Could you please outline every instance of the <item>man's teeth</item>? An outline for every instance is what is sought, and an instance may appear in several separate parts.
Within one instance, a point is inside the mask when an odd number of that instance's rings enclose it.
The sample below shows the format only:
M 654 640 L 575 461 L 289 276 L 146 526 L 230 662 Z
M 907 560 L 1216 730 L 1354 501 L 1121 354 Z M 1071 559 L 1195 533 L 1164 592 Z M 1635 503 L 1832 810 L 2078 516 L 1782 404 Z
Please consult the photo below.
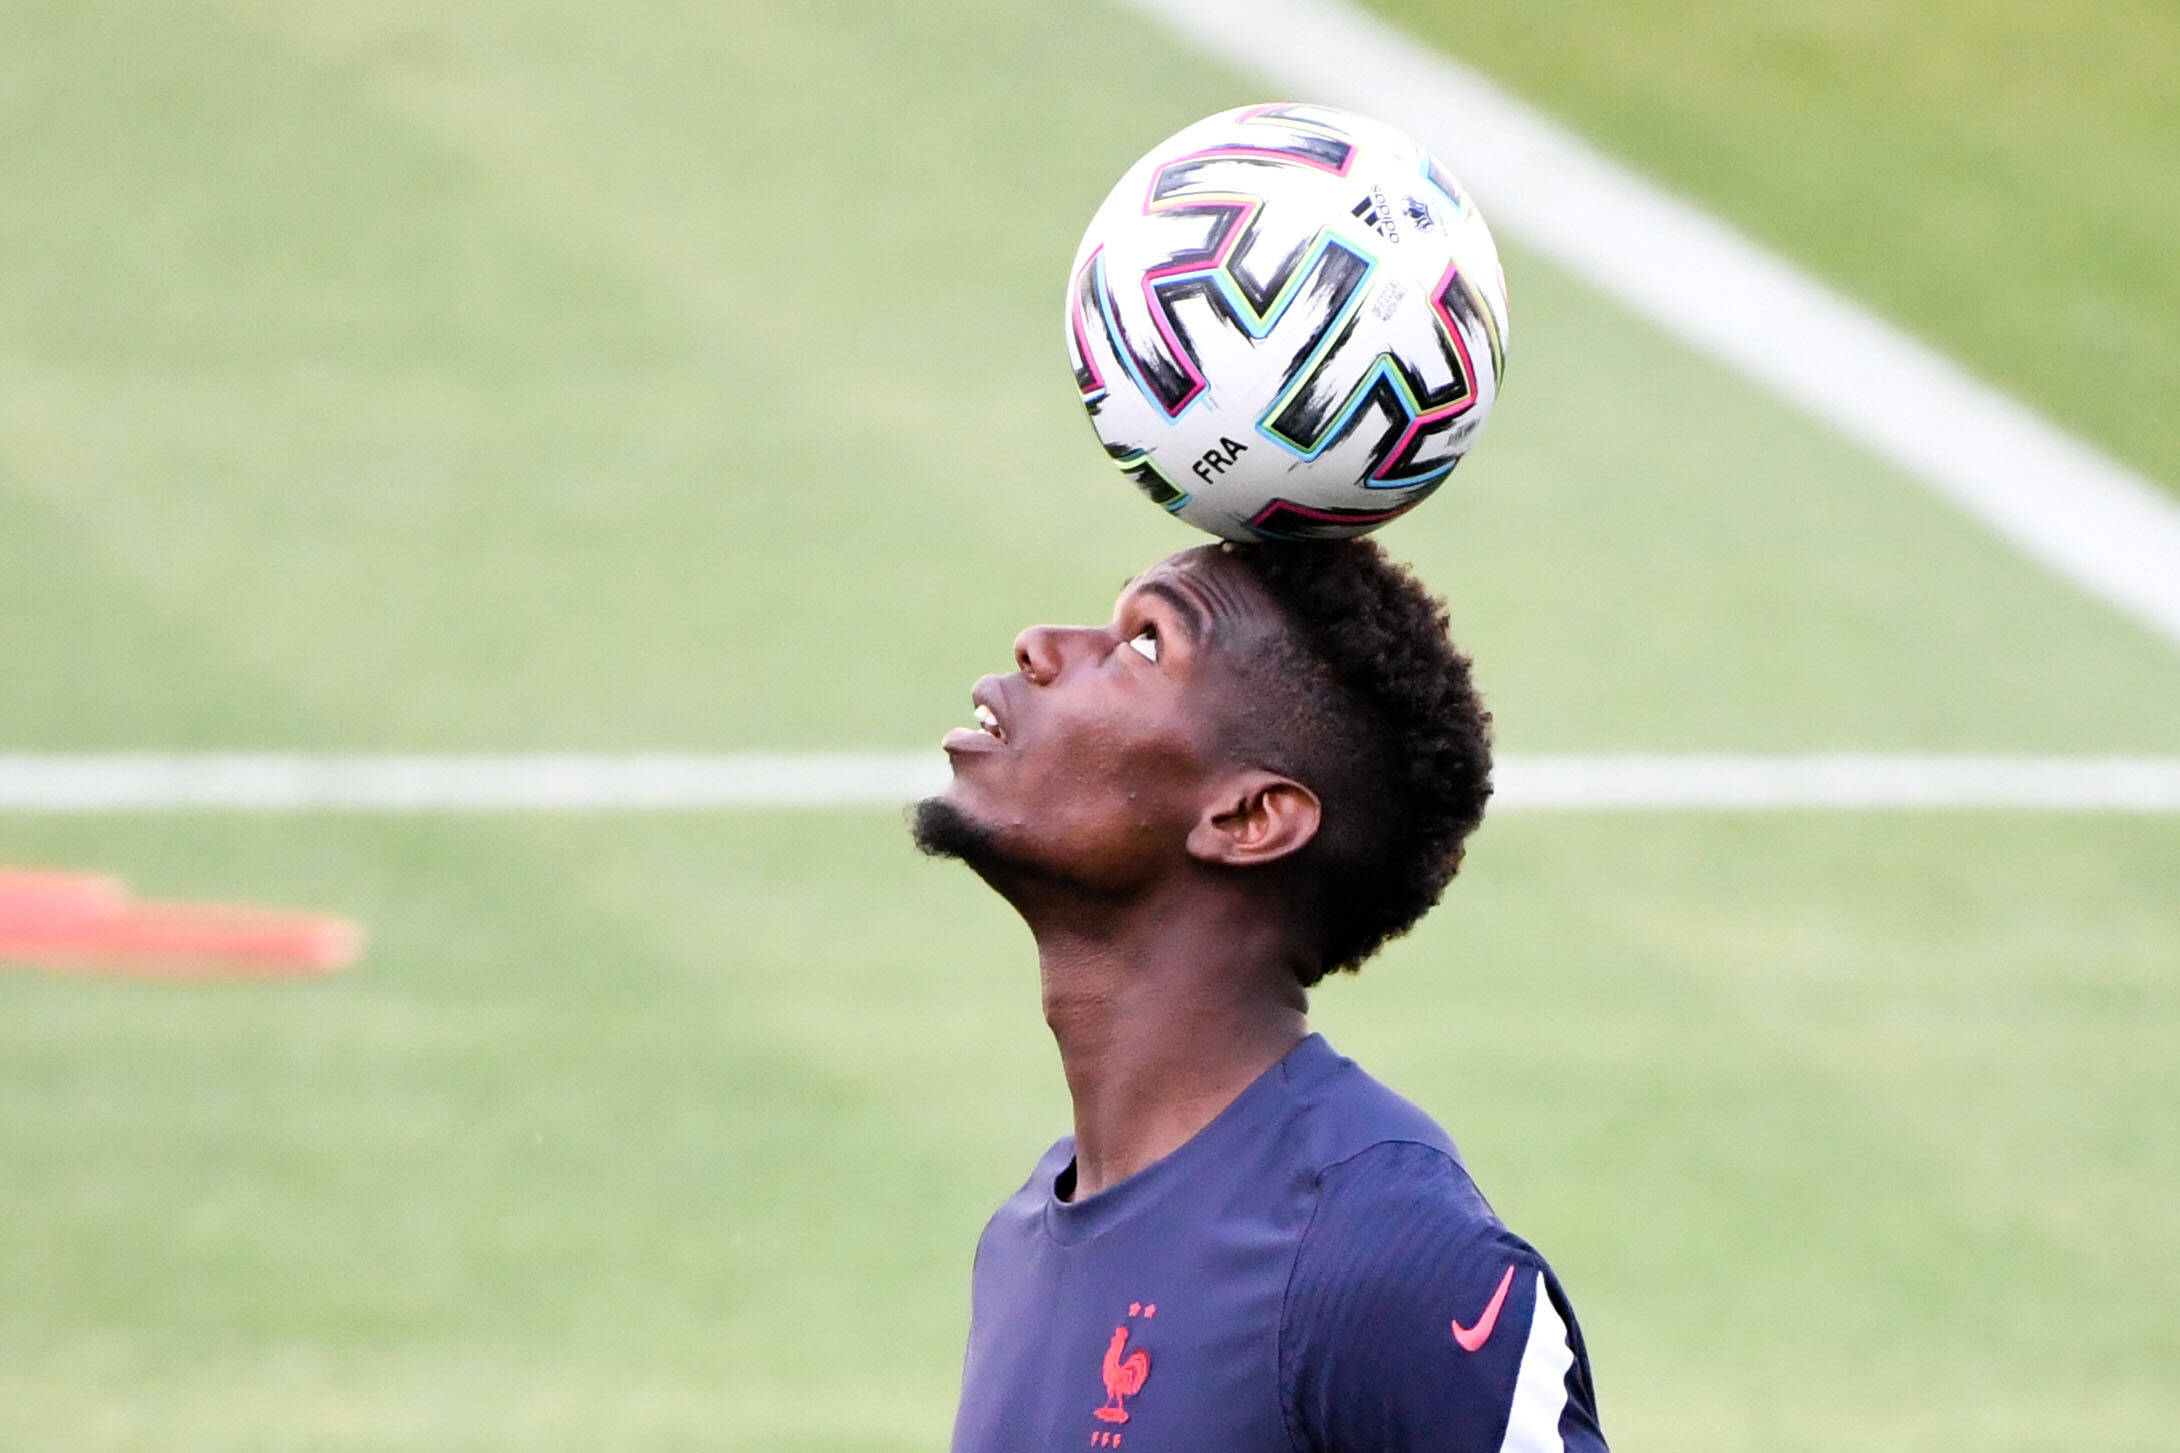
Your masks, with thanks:
M 995 714 L 989 706 L 979 703 L 975 706 L 974 717 L 980 728 L 996 738 L 1004 739 Z

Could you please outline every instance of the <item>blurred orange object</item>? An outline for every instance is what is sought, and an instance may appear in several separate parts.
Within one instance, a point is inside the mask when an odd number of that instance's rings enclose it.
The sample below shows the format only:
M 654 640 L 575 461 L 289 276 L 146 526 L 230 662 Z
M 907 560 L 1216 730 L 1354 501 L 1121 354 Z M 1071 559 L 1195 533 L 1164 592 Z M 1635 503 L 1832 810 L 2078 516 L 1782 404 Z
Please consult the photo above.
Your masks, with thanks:
M 241 906 L 135 901 L 116 877 L 0 869 L 0 961 L 51 969 L 174 977 L 269 976 L 324 973 L 349 967 L 360 952 L 363 937 L 357 924 L 335 917 Z

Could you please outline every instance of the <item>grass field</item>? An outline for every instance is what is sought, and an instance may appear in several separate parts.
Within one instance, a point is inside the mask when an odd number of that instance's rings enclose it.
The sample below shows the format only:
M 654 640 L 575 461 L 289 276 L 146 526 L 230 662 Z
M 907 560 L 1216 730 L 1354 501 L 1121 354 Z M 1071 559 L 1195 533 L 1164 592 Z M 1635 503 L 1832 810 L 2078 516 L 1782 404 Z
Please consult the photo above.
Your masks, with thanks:
M 1511 0 L 1372 0 L 1374 7 L 1492 73 L 1607 143 L 1612 150 L 1696 197 L 2095 439 L 2171 488 L 2180 488 L 2180 438 L 2168 400 L 2180 363 L 2180 170 L 2180 8 L 2155 0 L 2048 5 L 2034 0 L 1790 0 L 1756 7 L 1712 0 L 1524 5 Z
M 1126 161 L 1183 121 L 1258 94 L 1105 8 L 645 5 L 617 15 L 566 5 L 0 5 L 0 748 L 901 748 L 936 739 L 1024 621 L 1101 612 L 1120 579 L 1189 536 L 1135 499 L 1096 455 L 1060 361 L 1058 285 L 1080 224 Z M 1023 933 L 966 875 L 916 860 L 886 812 L 632 818 L 0 818 L 0 862 L 117 870 L 145 895 L 252 899 L 352 913 L 375 934 L 356 972 L 316 984 L 174 986 L 7 974 L 0 995 L 0 1448 L 33 1450 L 908 1449 L 942 1445 L 958 1369 L 972 1237 L 1065 1119 Z M 1617 1448 L 2164 1448 L 2179 1414 L 2180 820 L 1965 814 L 1508 818 L 1488 825 L 1448 906 L 1360 978 L 1319 996 L 1319 1027 L 1450 1125 L 1506 1216 L 1552 1254 L 1581 1308 Z M 1447 593 L 1511 749 L 2180 751 L 2180 656 L 2050 579 L 1883 467 L 1512 248 L 1515 371 L 1492 434 L 1442 498 L 1386 538 Z M 1905 317 L 1978 304 L 1911 293 L 1946 264 L 1917 252 L 1864 290 Z M 2007 377 L 2153 467 L 2180 434 L 2135 435 Z M 1602 141 L 1642 153 L 1643 128 L 1566 102 Z M 2051 103 L 2093 128 L 2111 94 L 2088 79 Z

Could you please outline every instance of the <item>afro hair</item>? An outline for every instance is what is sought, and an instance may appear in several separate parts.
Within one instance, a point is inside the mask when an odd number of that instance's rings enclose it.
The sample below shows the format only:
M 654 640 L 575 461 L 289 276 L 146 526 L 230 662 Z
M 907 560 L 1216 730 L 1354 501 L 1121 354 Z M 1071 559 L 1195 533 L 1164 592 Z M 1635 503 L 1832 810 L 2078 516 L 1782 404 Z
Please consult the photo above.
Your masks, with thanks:
M 1250 745 L 1317 793 L 1325 811 L 1318 835 L 1294 862 L 1320 931 L 1318 968 L 1307 984 L 1330 972 L 1355 969 L 1390 939 L 1407 931 L 1442 895 L 1461 864 L 1466 840 L 1482 820 L 1491 789 L 1491 720 L 1472 684 L 1469 659 L 1452 644 L 1444 604 L 1372 540 L 1249 544 L 1227 547 L 1279 607 L 1289 631 L 1278 660 L 1261 660 L 1253 673 L 1262 684 Z

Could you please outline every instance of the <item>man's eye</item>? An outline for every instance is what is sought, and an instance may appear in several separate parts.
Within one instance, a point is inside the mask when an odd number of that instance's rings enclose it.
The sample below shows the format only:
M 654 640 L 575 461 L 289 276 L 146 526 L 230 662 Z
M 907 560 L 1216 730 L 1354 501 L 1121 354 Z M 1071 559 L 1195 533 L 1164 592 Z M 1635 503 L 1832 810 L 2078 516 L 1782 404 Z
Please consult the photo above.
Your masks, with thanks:
M 1156 663 L 1159 658 L 1159 649 L 1157 637 L 1154 628 L 1145 628 L 1125 643 L 1147 660 Z

